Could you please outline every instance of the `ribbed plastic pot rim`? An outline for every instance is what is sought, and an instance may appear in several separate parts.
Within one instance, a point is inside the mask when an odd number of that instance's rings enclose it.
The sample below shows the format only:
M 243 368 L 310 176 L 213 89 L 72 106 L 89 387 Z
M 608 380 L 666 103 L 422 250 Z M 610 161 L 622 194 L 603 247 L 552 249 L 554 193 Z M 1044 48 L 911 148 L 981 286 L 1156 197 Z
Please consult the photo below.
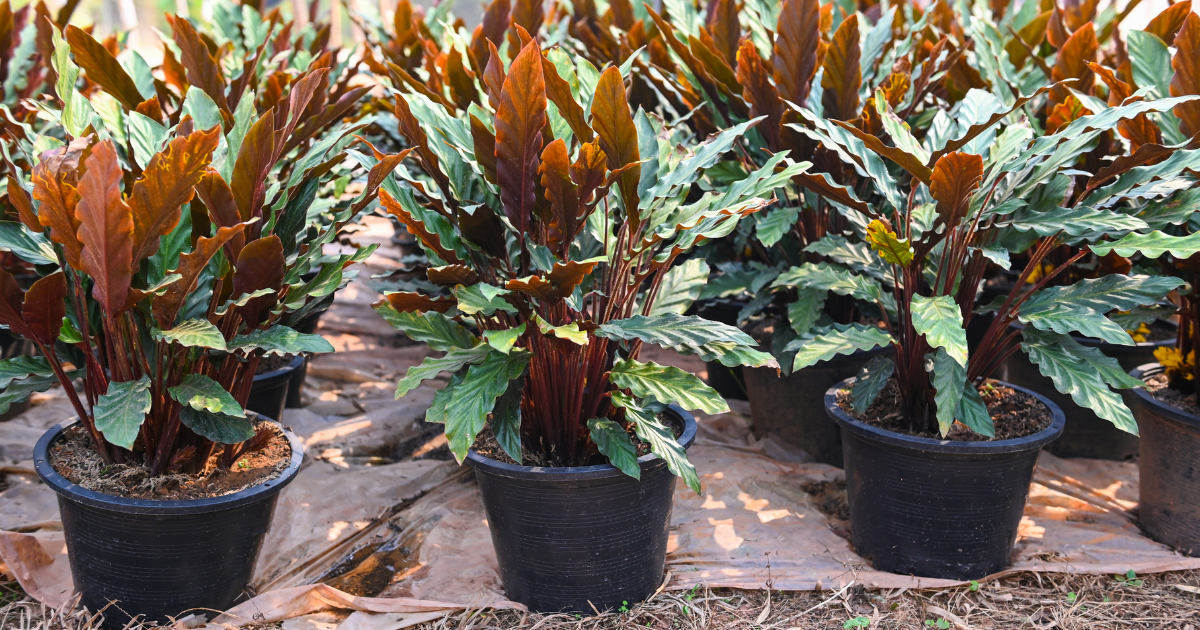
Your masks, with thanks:
M 1200 417 L 1157 400 L 1144 387 L 1140 387 L 1130 390 L 1142 404 L 1154 407 L 1157 412 L 1164 417 L 1181 424 L 1193 431 L 1200 430 Z M 1130 376 L 1144 381 L 1145 378 L 1162 372 L 1163 368 L 1160 363 L 1150 363 L 1138 367 L 1130 372 Z
M 272 371 L 260 374 L 256 374 L 253 379 L 256 384 L 266 381 L 275 380 L 282 380 L 289 377 L 293 372 L 301 367 L 306 360 L 306 356 L 302 353 L 294 355 L 292 361 L 288 364 L 282 367 Z
M 540 467 L 511 464 L 490 459 L 471 449 L 465 461 L 469 466 L 491 475 L 519 479 L 545 480 L 551 475 L 562 481 L 579 481 L 624 476 L 625 474 L 611 464 L 570 467 Z M 686 449 L 691 446 L 696 436 L 697 428 L 694 416 L 677 405 L 673 404 L 668 407 L 667 412 L 682 420 L 685 427 L 677 442 Z M 639 465 L 644 469 L 660 458 L 652 452 L 638 458 Z
M 187 500 L 154 500 L 119 497 L 86 489 L 70 481 L 55 471 L 49 460 L 49 448 L 65 430 L 78 423 L 78 419 L 64 421 L 47 430 L 36 443 L 34 451 L 34 465 L 39 477 L 56 492 L 74 502 L 100 509 L 123 513 L 154 515 L 188 515 L 224 511 L 262 500 L 265 495 L 277 493 L 297 476 L 303 457 L 303 447 L 298 437 L 289 429 L 276 421 L 260 416 L 264 420 L 275 423 L 287 438 L 291 449 L 291 459 L 286 469 L 273 479 L 235 493 L 218 497 Z
M 1053 419 L 1049 426 L 1031 435 L 1003 440 L 981 441 L 944 440 L 912 436 L 875 427 L 852 417 L 839 406 L 836 399 L 838 391 L 847 389 L 852 379 L 847 378 L 827 389 L 824 400 L 826 409 L 842 427 L 862 437 L 887 444 L 935 453 L 962 455 L 992 455 L 1036 450 L 1058 437 L 1065 427 L 1065 416 L 1062 410 L 1047 398 L 1029 389 L 998 380 L 997 383 L 1034 397 L 1051 411 Z

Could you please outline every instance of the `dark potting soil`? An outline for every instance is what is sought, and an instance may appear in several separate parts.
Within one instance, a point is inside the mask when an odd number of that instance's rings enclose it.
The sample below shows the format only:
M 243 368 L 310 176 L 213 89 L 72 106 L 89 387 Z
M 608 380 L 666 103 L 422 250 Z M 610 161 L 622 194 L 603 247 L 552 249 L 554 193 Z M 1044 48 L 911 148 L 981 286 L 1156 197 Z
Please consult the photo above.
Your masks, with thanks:
M 1165 374 L 1159 373 L 1144 379 L 1146 391 L 1156 400 L 1166 405 L 1194 415 L 1200 415 L 1200 407 L 1197 403 L 1197 397 L 1195 393 L 1185 394 L 1169 387 L 1168 379 Z
M 837 403 L 846 413 L 863 422 L 888 431 L 917 437 L 963 441 L 988 441 L 1010 439 L 1028 436 L 1048 427 L 1053 421 L 1052 411 L 1033 396 L 1002 385 L 998 381 L 990 380 L 978 389 L 990 413 L 995 429 L 996 437 L 990 438 L 975 433 L 959 422 L 955 422 L 945 439 L 937 433 L 910 431 L 901 410 L 901 397 L 897 382 L 893 377 L 864 415 L 855 413 L 850 406 L 850 389 L 840 390 L 837 395 Z
M 539 467 L 556 467 L 540 454 L 532 452 L 522 439 L 522 451 L 523 463 L 516 462 L 500 447 L 489 425 L 478 435 L 475 443 L 472 448 L 477 453 L 492 460 L 510 464 Z M 630 425 L 627 432 L 637 451 L 638 458 L 651 452 L 649 445 L 638 438 Z M 672 421 L 672 416 L 663 413 L 658 419 L 671 427 L 676 440 L 683 434 L 683 424 Z M 582 465 L 595 465 L 607 463 L 607 459 L 601 454 L 597 453 L 592 460 Z
M 150 466 L 139 462 L 106 465 L 93 448 L 85 430 L 78 426 L 70 428 L 50 449 L 50 463 L 59 474 L 86 489 L 118 497 L 157 500 L 188 500 L 210 498 L 232 494 L 276 478 L 287 468 L 292 456 L 290 444 L 277 425 L 267 422 L 259 422 L 258 427 L 266 427 L 273 433 L 265 447 L 243 456 L 228 470 L 217 466 L 219 449 L 211 456 L 202 474 L 168 473 L 155 477 L 150 477 Z
M 1145 334 L 1144 342 L 1155 342 L 1176 339 L 1178 332 L 1177 328 L 1167 323 L 1156 320 L 1145 325 L 1149 330 L 1149 334 Z
M 294 360 L 294 355 L 288 355 L 280 356 L 275 354 L 271 354 L 261 358 L 255 373 L 256 376 L 267 373 L 287 367 Z

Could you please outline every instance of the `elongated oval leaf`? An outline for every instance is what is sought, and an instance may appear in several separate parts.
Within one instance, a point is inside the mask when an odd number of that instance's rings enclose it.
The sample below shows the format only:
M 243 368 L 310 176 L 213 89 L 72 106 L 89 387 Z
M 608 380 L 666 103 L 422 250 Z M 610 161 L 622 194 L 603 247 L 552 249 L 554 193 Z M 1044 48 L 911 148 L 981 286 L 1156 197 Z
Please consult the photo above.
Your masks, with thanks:
M 106 441 L 126 449 L 131 449 L 138 436 L 140 429 L 151 407 L 150 379 L 147 375 L 136 381 L 120 382 L 110 382 L 106 393 L 99 396 L 93 411 L 96 428 L 102 433 Z
M 709 414 L 724 413 L 729 407 L 718 393 L 694 375 L 673 366 L 663 366 L 653 362 L 645 363 L 627 359 L 616 362 L 609 374 L 610 381 L 619 388 L 628 389 L 638 398 L 653 398 L 663 403 L 678 404 L 687 409 L 698 409 Z
M 640 479 L 640 466 L 637 461 L 637 452 L 626 431 L 621 425 L 606 418 L 592 418 L 586 422 L 592 439 L 601 453 L 607 457 L 610 463 L 627 475 L 635 479 Z
M 178 385 L 168 388 L 171 397 L 181 404 L 190 407 L 195 410 L 208 412 L 241 418 L 246 416 L 245 412 L 231 394 L 210 377 L 199 374 L 186 374 Z
M 542 55 L 536 43 L 532 42 L 523 48 L 510 67 L 501 91 L 495 120 L 496 136 L 496 172 L 504 211 L 520 234 L 524 234 L 532 218 L 537 195 L 538 168 L 543 147 L 542 131 L 545 126 L 547 104 L 545 83 L 542 71 Z
M 274 354 L 279 356 L 303 352 L 321 353 L 334 352 L 333 346 L 320 335 L 299 333 L 292 329 L 281 325 L 277 325 L 267 329 L 260 329 L 244 335 L 238 335 L 228 345 L 230 351 L 241 351 L 250 352 L 261 349 L 266 355 Z
M 924 336 L 931 347 L 944 349 L 961 367 L 966 368 L 968 355 L 966 335 L 961 312 L 957 304 L 951 296 L 939 296 L 930 298 L 917 295 L 912 298 L 911 309 L 913 329 L 919 334 Z
M 892 344 L 894 340 L 888 333 L 876 327 L 860 324 L 842 325 L 834 325 L 814 328 L 786 345 L 783 352 L 796 351 L 793 367 L 793 371 L 842 355 Z
M 195 409 L 190 406 L 184 406 L 180 412 L 180 419 L 183 424 L 196 433 L 214 442 L 222 444 L 237 444 L 253 438 L 256 433 L 253 423 L 249 418 L 241 417 Z

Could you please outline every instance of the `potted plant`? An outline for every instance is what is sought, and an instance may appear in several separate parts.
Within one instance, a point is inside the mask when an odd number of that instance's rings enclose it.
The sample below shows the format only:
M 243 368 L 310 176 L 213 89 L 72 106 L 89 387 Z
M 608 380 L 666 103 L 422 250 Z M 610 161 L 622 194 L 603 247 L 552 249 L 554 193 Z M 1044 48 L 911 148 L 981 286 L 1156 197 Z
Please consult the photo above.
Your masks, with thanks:
M 287 176 L 272 171 L 326 72 L 319 68 L 300 77 L 276 107 L 251 120 L 235 155 L 222 158 L 234 163 L 228 183 L 213 162 L 236 134 L 217 118 L 204 128 L 188 113 L 152 142 L 136 141 L 135 109 L 120 104 L 102 117 L 95 113 L 108 106 L 98 90 L 87 99 L 75 88 L 80 69 L 72 62 L 72 46 L 55 30 L 58 107 L 41 104 L 44 114 L 54 117 L 67 137 L 6 145 L 8 154 L 22 153 L 32 172 L 18 174 L 32 201 L 20 224 L 4 224 L 2 245 L 36 266 L 42 276 L 26 291 L 0 269 L 0 324 L 34 343 L 42 356 L 4 360 L 4 398 L 61 384 L 78 417 L 46 432 L 33 453 L 38 474 L 58 495 L 74 583 L 84 606 L 103 614 L 108 627 L 122 627 L 133 618 L 162 622 L 188 608 L 226 609 L 243 595 L 279 491 L 297 472 L 303 453 L 297 438 L 279 424 L 246 411 L 256 367 L 268 356 L 333 350 L 322 337 L 298 333 L 283 322 L 302 315 L 342 283 L 343 267 L 361 258 L 370 249 L 325 260 L 320 248 L 374 199 L 377 188 L 405 154 L 372 157 L 367 185 L 359 197 L 338 209 L 335 219 L 306 244 L 298 241 L 308 203 L 326 175 L 320 164 L 346 159 L 330 146 L 310 151 Z M 133 82 L 110 56 L 100 62 L 108 72 L 91 78 L 107 92 Z M 106 50 L 85 34 L 73 37 L 84 56 Z M 313 281 L 299 280 L 311 267 L 319 270 Z M 34 158 L 27 150 L 48 146 Z
M 423 175 L 410 177 L 411 188 L 382 191 L 381 201 L 418 239 L 435 267 L 427 272 L 438 293 L 392 292 L 377 307 L 390 323 L 444 354 L 411 369 L 397 386 L 398 397 L 441 372 L 451 373 L 449 385 L 437 393 L 426 419 L 444 424 L 451 451 L 476 470 L 507 596 L 534 610 L 588 612 L 613 608 L 648 597 L 661 584 L 675 475 L 699 492 L 699 477 L 684 453 L 695 434 L 695 422 L 683 407 L 716 414 L 727 409 L 720 395 L 681 369 L 637 360 L 643 343 L 651 343 L 735 365 L 766 365 L 772 357 L 753 349 L 754 341 L 734 327 L 682 314 L 694 294 L 674 261 L 701 241 L 729 233 L 739 219 L 769 204 L 772 191 L 805 168 L 780 153 L 733 188 L 686 202 L 689 187 L 757 121 L 739 125 L 696 144 L 680 144 L 687 136 L 642 111 L 630 111 L 621 70 L 612 66 L 591 78 L 559 50 L 545 52 L 520 27 L 514 30 L 524 43 L 507 69 L 493 46 L 485 86 L 494 114 L 480 107 L 456 118 L 421 93 L 397 94 L 394 103 L 401 131 L 415 149 Z
M 1049 284 L 1090 250 L 1077 242 L 1082 235 L 1096 240 L 1148 227 L 1143 220 L 1110 207 L 1156 201 L 1187 180 L 1182 166 L 1162 166 L 1155 173 L 1164 180 L 1154 190 L 1116 183 L 1067 200 L 1056 192 L 1077 161 L 1090 157 L 1102 135 L 1124 121 L 1168 111 L 1194 96 L 1145 101 L 1130 97 L 1111 107 L 1094 103 L 1049 134 L 1034 138 L 1030 123 L 1020 119 L 994 128 L 1012 112 L 1049 89 L 1043 88 L 954 138 L 918 140 L 878 91 L 873 105 L 891 144 L 852 125 L 827 121 L 798 106 L 809 132 L 847 163 L 861 166 L 872 184 L 868 201 L 852 209 L 866 225 L 866 241 L 892 274 L 883 283 L 855 275 L 863 290 L 874 292 L 886 317 L 876 326 L 857 324 L 819 328 L 797 338 L 795 367 L 810 365 L 826 357 L 881 345 L 893 347 L 892 356 L 871 360 L 857 377 L 829 389 L 825 408 L 842 430 L 854 546 L 880 570 L 934 577 L 972 580 L 1002 569 L 1008 563 L 1038 450 L 1062 432 L 1063 413 L 1047 399 L 1020 387 L 988 379 L 1008 356 L 1021 351 L 1064 393 L 1125 431 L 1137 432 L 1131 414 L 1114 390 L 1140 386 L 1112 359 L 1071 339 L 1073 332 L 1131 346 L 1134 340 L 1108 314 L 1154 304 L 1184 282 L 1172 277 L 1114 274 L 1055 287 Z M 977 304 L 978 287 L 988 264 L 1006 265 L 1011 248 L 1022 252 L 1030 234 L 1036 242 L 1011 294 L 986 306 Z M 1026 282 L 1055 248 L 1069 240 L 1077 245 L 1070 259 L 1032 283 Z M 979 309 L 995 313 L 977 350 L 968 351 L 965 328 Z M 970 142 L 989 130 L 995 141 L 973 149 Z M 1124 158 L 1111 169 L 1119 174 L 1134 166 Z M 798 286 L 821 286 L 824 277 L 811 271 L 815 279 Z M 894 176 L 886 163 L 896 164 L 908 181 Z M 1018 334 L 1008 328 L 1014 320 L 1026 325 Z

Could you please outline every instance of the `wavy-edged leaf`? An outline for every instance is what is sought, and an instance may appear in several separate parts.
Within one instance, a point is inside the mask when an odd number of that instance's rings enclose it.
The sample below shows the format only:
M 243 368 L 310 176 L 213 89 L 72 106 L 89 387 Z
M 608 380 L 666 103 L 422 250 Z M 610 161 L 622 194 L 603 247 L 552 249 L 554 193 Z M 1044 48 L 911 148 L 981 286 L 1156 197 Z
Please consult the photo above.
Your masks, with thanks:
M 822 66 L 823 72 L 821 83 L 823 90 L 822 102 L 825 116 L 832 119 L 847 121 L 857 117 L 860 110 L 859 92 L 862 80 L 860 63 L 861 55 L 858 15 L 854 13 L 842 21 L 834 35 L 825 54 Z
M 507 354 L 494 352 L 481 362 L 470 366 L 461 381 L 455 385 L 449 399 L 445 404 L 445 432 L 451 451 L 459 462 L 463 461 L 479 433 L 484 427 L 489 413 L 493 411 L 497 399 L 507 391 L 510 382 L 523 374 L 530 357 L 527 351 L 514 352 Z
M 784 348 L 784 352 L 796 351 L 793 366 L 793 371 L 828 360 L 839 355 L 850 354 L 859 350 L 867 350 L 880 346 L 888 346 L 894 342 L 892 336 L 880 328 L 861 324 L 835 325 L 814 328 L 797 337 Z
M 263 294 L 251 300 L 244 306 L 240 306 L 237 312 L 251 328 L 259 326 L 265 319 L 267 314 L 278 302 L 277 292 L 281 288 L 286 270 L 286 262 L 281 241 L 277 235 L 269 235 L 247 243 L 238 257 L 233 277 L 231 298 L 235 299 L 264 290 L 270 290 L 269 294 Z
M 25 294 L 22 315 L 28 329 L 28 334 L 36 341 L 44 346 L 52 347 L 59 334 L 61 323 L 66 314 L 66 296 L 68 288 L 65 274 L 60 271 L 37 280 Z
M 692 258 L 671 268 L 665 275 L 657 297 L 648 314 L 652 316 L 667 313 L 684 314 L 700 295 L 708 280 L 710 269 L 704 259 Z
M 911 304 L 912 326 L 917 333 L 926 337 L 926 341 L 931 347 L 944 349 L 961 367 L 966 368 L 968 355 L 966 334 L 961 311 L 952 296 L 937 296 L 931 298 L 914 294 Z
M 619 388 L 628 389 L 638 398 L 653 398 L 661 402 L 677 404 L 686 409 L 698 409 L 708 414 L 724 413 L 729 407 L 720 395 L 696 376 L 673 366 L 663 366 L 653 362 L 643 363 L 628 358 L 617 362 L 609 373 L 609 380 Z
M 444 356 L 439 358 L 427 357 L 418 365 L 409 368 L 404 377 L 398 380 L 395 397 L 399 399 L 417 387 L 426 380 L 435 378 L 442 372 L 456 372 L 465 366 L 478 364 L 488 357 L 493 349 L 486 345 L 480 345 L 470 348 L 464 348 L 452 347 Z
M 246 417 L 246 413 L 241 406 L 225 388 L 208 376 L 193 373 L 185 375 L 178 385 L 168 388 L 170 396 L 181 404 L 196 410 L 242 418 Z
M 1061 334 L 1076 332 L 1088 337 L 1099 338 L 1114 344 L 1133 345 L 1134 341 L 1125 329 L 1108 319 L 1105 314 L 1111 311 L 1126 311 L 1141 306 L 1155 304 L 1172 291 L 1183 285 L 1184 281 L 1176 278 L 1153 276 L 1128 276 L 1121 274 L 1113 274 L 1095 279 L 1084 279 L 1071 285 L 1044 288 L 1021 305 L 1018 316 L 1021 322 Z
M 475 345 L 476 337 L 456 322 L 436 311 L 423 312 L 399 312 L 386 302 L 381 302 L 374 305 L 375 310 L 392 326 L 402 331 L 412 340 L 426 344 L 431 348 L 438 351 L 449 351 L 455 348 L 467 349 Z
M 895 371 L 895 364 L 892 358 L 880 355 L 873 358 L 861 368 L 855 378 L 854 386 L 851 392 L 851 408 L 858 413 L 865 413 L 888 383 Z
M 113 142 L 105 140 L 96 145 L 82 164 L 86 171 L 80 181 L 76 217 L 79 222 L 78 238 L 82 246 L 80 257 L 80 269 L 91 277 L 94 282 L 92 293 L 106 315 L 111 319 L 125 309 L 133 271 L 132 248 L 131 237 L 134 225 L 130 209 L 121 196 L 122 171 Z
M 174 40 L 181 53 L 180 61 L 186 70 L 187 80 L 190 84 L 201 89 L 225 112 L 230 112 L 226 97 L 226 86 L 224 75 L 203 39 L 186 18 L 177 18 L 170 21 L 174 31 Z
M 525 378 L 521 376 L 509 382 L 507 390 L 496 401 L 489 419 L 489 425 L 497 442 L 508 456 L 519 464 L 523 464 L 523 451 L 521 443 L 521 401 L 523 397 Z
M 827 291 L 808 288 L 799 288 L 797 292 L 797 299 L 787 305 L 787 317 L 789 325 L 797 335 L 806 334 L 817 322 L 824 311 L 824 306 L 827 296 Z
M 1183 0 L 1170 6 L 1151 19 L 1144 30 L 1158 37 L 1162 42 L 1167 43 L 1173 42 L 1187 15 L 1192 13 L 1192 0 Z
M 936 408 L 935 414 L 941 435 L 945 437 L 951 429 L 956 417 L 965 387 L 969 385 L 966 379 L 966 367 L 948 354 L 944 348 L 938 348 L 936 352 L 926 355 L 926 368 L 930 373 L 931 382 L 935 390 L 934 401 Z
M 454 290 L 454 295 L 457 300 L 457 308 L 464 313 L 471 315 L 481 313 L 486 316 L 492 316 L 497 309 L 516 314 L 517 309 L 504 299 L 504 295 L 509 295 L 512 291 L 482 282 L 467 286 L 459 285 Z
M 955 227 L 967 215 L 972 197 L 982 181 L 984 172 L 983 160 L 981 156 L 968 153 L 951 152 L 940 157 L 934 166 L 931 177 L 930 191 L 937 203 L 937 212 L 949 229 Z
M 644 442 L 648 444 L 652 452 L 663 459 L 669 471 L 682 479 L 688 487 L 698 494 L 702 491 L 696 469 L 687 458 L 685 450 L 678 442 L 672 429 L 658 419 L 655 412 L 640 405 L 636 399 L 621 392 L 612 392 L 611 397 L 612 404 L 625 410 L 627 420 L 633 423 L 636 435 Z
M 589 337 L 587 331 L 581 329 L 578 322 L 573 321 L 567 324 L 559 326 L 554 326 L 536 314 L 533 321 L 542 335 L 555 337 L 575 344 L 581 346 L 586 346 L 589 342 Z
M 963 392 L 956 415 L 956 419 L 977 434 L 993 438 L 995 437 L 995 430 L 990 413 L 978 390 L 973 382 L 967 381 L 964 385 Z
M 840 295 L 850 295 L 861 300 L 874 301 L 882 298 L 882 293 L 877 283 L 844 269 L 840 269 L 826 263 L 805 263 L 782 272 L 772 283 L 770 287 L 793 286 L 810 288 L 825 291 L 832 291 Z
M 903 267 L 907 266 L 913 261 L 914 253 L 909 239 L 901 239 L 880 220 L 874 220 L 867 226 L 866 239 L 870 246 L 885 262 Z
M 2 268 L 0 268 L 0 325 L 6 326 L 14 333 L 21 336 L 28 336 L 29 332 L 22 316 L 24 293 L 14 277 Z
M 1137 253 L 1147 258 L 1154 259 L 1168 253 L 1178 259 L 1186 259 L 1200 252 L 1200 233 L 1195 233 L 1185 236 L 1173 236 L 1156 230 L 1145 234 L 1133 233 L 1113 242 L 1093 244 L 1089 247 L 1096 255 L 1103 256 L 1115 251 L 1118 256 L 1129 257 Z
M 657 184 L 646 193 L 648 198 L 668 197 L 677 189 L 687 186 L 698 179 L 704 170 L 716 164 L 720 157 L 729 151 L 737 140 L 743 136 L 750 128 L 758 124 L 763 118 L 757 118 L 739 124 L 711 136 L 693 149 L 692 154 L 682 160 L 665 174 L 661 176 Z
M 516 343 L 526 331 L 526 323 L 521 323 L 518 327 L 499 330 L 491 330 L 483 331 L 483 338 L 487 345 L 498 351 L 506 354 L 512 351 Z
M 495 116 L 497 173 L 501 199 L 505 213 L 520 234 L 524 234 L 532 218 L 537 198 L 538 169 L 542 150 L 542 131 L 546 124 L 546 92 L 539 47 L 534 41 L 523 48 L 511 65 L 504 82 Z
M 553 225 L 563 248 L 568 248 L 579 228 L 582 207 L 578 188 L 570 177 L 570 159 L 566 145 L 562 139 L 556 139 L 545 147 L 541 155 L 540 173 L 542 186 L 545 190 L 546 199 L 550 202 L 553 219 Z
M 199 237 L 192 250 L 179 256 L 179 266 L 172 271 L 180 275 L 180 279 L 166 286 L 165 290 L 162 294 L 155 296 L 152 309 L 157 323 L 160 327 L 172 326 L 178 314 L 202 273 L 211 259 L 226 243 L 243 234 L 244 224 L 218 228 L 215 235 L 211 237 Z
M 741 365 L 762 366 L 772 362 L 769 354 L 753 350 L 757 343 L 750 336 L 733 326 L 695 316 L 689 316 L 672 313 L 664 313 L 651 316 L 636 315 L 629 318 L 609 321 L 601 326 L 594 334 L 611 339 L 631 340 L 636 339 L 666 348 L 673 349 L 683 354 L 698 354 L 703 361 L 717 361 L 729 367 Z
M 786 109 L 778 91 L 770 79 L 770 75 L 753 42 L 748 37 L 742 41 L 737 53 L 737 78 L 742 88 L 742 96 L 750 106 L 750 118 L 766 116 L 766 123 L 761 129 L 769 147 L 777 151 L 780 146 L 780 132 L 783 115 Z
M 605 418 L 591 418 L 586 423 L 592 440 L 597 446 L 598 450 L 606 457 L 611 464 L 627 475 L 635 479 L 640 479 L 640 466 L 637 461 L 637 452 L 627 432 L 620 424 Z
M 1058 391 L 1071 396 L 1075 403 L 1092 410 L 1098 416 L 1110 421 L 1118 428 L 1134 435 L 1138 435 L 1138 428 L 1132 414 L 1118 394 L 1108 387 L 1129 388 L 1144 386 L 1142 382 L 1127 375 L 1114 358 L 1104 356 L 1099 349 L 1082 346 L 1069 336 L 1041 331 L 1027 326 L 1023 331 L 1022 349 L 1043 375 L 1051 379 Z
M 787 100 L 796 103 L 804 103 L 808 97 L 812 80 L 816 71 L 819 57 L 818 51 L 821 44 L 820 5 L 818 0 L 784 0 L 781 6 L 777 23 L 773 62 L 775 82 L 781 95 Z
M 1026 211 L 1018 213 L 1008 220 L 996 223 L 998 227 L 1012 227 L 1020 231 L 1033 231 L 1042 236 L 1052 236 L 1060 232 L 1075 236 L 1095 232 L 1111 232 L 1143 229 L 1147 227 L 1146 223 L 1137 217 L 1116 211 L 1099 209 L 1089 206 L 1080 205 L 1070 208 L 1060 208 L 1044 212 Z
M 1200 17 L 1189 11 L 1173 42 L 1177 52 L 1172 59 L 1172 66 L 1175 72 L 1170 84 L 1170 94 L 1174 96 L 1195 95 L 1200 94 Z M 1200 102 L 1193 101 L 1179 105 L 1174 108 L 1174 115 L 1179 118 L 1179 130 L 1188 138 L 1195 136 L 1200 130 Z
M 176 343 L 186 347 L 201 347 L 217 349 L 222 351 L 226 351 L 226 343 L 224 337 L 216 326 L 206 319 L 195 318 L 185 321 L 169 330 L 161 331 L 155 331 L 154 335 L 156 339 L 170 343 Z
M 560 75 L 558 69 L 550 59 L 543 57 L 542 62 L 543 74 L 547 99 L 554 103 L 559 112 L 570 127 L 573 134 L 585 143 L 590 142 L 595 138 L 592 130 L 587 124 L 584 110 L 575 99 L 570 83 Z
M 1098 48 L 1098 44 L 1093 24 L 1089 22 L 1074 31 L 1060 48 L 1052 71 L 1051 82 L 1055 84 L 1050 91 L 1050 103 L 1064 103 L 1070 95 L 1069 89 L 1074 89 L 1084 93 L 1089 93 L 1094 82 L 1094 75 L 1088 67 L 1087 62 L 1094 62 Z
M 135 263 L 154 254 L 158 250 L 160 237 L 172 231 L 179 221 L 181 205 L 192 199 L 195 185 L 205 173 L 220 139 L 219 127 L 206 132 L 199 131 L 171 140 L 166 149 L 151 158 L 142 176 L 134 185 L 128 201 L 133 221 L 133 259 Z
M 237 444 L 253 438 L 256 433 L 253 423 L 249 418 L 236 416 L 193 409 L 189 406 L 183 406 L 180 411 L 180 419 L 182 423 L 194 432 L 214 442 L 221 444 Z
M 10 359 L 0 360 L 0 390 L 7 388 L 13 381 L 22 380 L 34 376 L 54 378 L 55 374 L 45 357 L 37 356 L 21 355 Z
M 75 213 L 79 199 L 77 171 L 81 157 L 90 144 L 90 138 L 79 138 L 66 145 L 42 153 L 38 162 L 32 169 L 33 198 L 39 202 L 38 217 L 40 224 L 50 230 L 49 239 L 63 246 L 65 258 L 69 266 L 79 270 L 82 245 L 77 236 L 79 222 Z
M 617 182 L 631 229 L 636 232 L 640 223 L 638 185 L 641 175 L 640 157 L 637 132 L 626 96 L 623 80 L 619 69 L 611 66 L 601 74 L 591 103 L 592 125 L 598 137 L 598 142 L 606 158 L 608 169 L 613 172 L 626 167 Z
M 128 110 L 136 110 L 139 103 L 144 100 L 133 80 L 109 50 L 85 31 L 73 25 L 67 25 L 65 31 L 65 35 L 77 63 L 86 73 L 87 79 L 94 82 L 115 98 Z
M 236 336 L 228 345 L 229 351 L 242 351 L 250 353 L 260 349 L 265 356 L 273 354 L 280 356 L 304 352 L 317 353 L 335 352 L 333 346 L 320 335 L 301 333 L 282 325 L 276 325 L 269 328 L 256 330 L 246 334 Z
M 107 392 L 99 396 L 93 409 L 95 426 L 103 435 L 106 441 L 126 449 L 132 449 L 152 402 L 150 390 L 151 382 L 149 376 L 143 376 L 140 380 L 123 382 L 109 381 Z

